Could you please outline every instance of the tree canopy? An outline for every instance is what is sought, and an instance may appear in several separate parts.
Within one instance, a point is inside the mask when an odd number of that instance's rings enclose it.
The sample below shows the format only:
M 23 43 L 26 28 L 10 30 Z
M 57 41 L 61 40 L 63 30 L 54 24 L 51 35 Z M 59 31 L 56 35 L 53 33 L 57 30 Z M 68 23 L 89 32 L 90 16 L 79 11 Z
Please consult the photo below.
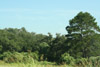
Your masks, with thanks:
M 93 46 L 93 44 L 92 42 L 97 38 L 96 36 L 100 31 L 99 25 L 98 27 L 96 20 L 95 22 L 95 18 L 91 15 L 89 14 L 91 13 L 85 12 L 81 12 L 77 14 L 74 18 L 69 21 L 69 26 L 66 27 L 66 29 L 68 33 L 66 36 L 68 38 L 67 42 L 68 41 L 70 45 L 68 46 L 69 48 L 69 53 L 71 53 L 71 55 L 75 55 L 75 57 L 79 57 L 77 56 L 83 57 L 87 57 L 91 55 L 87 55 L 91 52 L 95 52 L 91 49 L 95 48 L 91 46 Z M 95 47 L 96 45 L 97 44 L 94 45 Z M 96 38 L 94 38 L 95 36 Z

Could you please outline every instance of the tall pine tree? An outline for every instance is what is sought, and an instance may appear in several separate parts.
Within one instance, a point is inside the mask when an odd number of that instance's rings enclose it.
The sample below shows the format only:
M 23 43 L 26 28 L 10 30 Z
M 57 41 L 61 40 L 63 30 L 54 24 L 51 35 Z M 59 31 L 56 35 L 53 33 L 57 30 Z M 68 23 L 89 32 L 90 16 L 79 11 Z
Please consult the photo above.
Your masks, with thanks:
M 94 42 L 95 39 L 98 39 L 94 36 L 100 32 L 100 29 L 98 25 L 97 27 L 97 22 L 95 22 L 95 18 L 91 15 L 89 14 L 91 13 L 85 12 L 81 12 L 77 14 L 74 18 L 69 21 L 69 26 L 66 27 L 66 29 L 68 33 L 66 36 L 68 39 L 67 38 L 68 43 L 67 48 L 68 48 L 68 52 L 73 56 L 77 58 L 78 57 L 89 57 L 91 54 L 92 56 L 93 50 L 91 50 L 95 48 L 91 46 L 96 46 L 96 44 Z

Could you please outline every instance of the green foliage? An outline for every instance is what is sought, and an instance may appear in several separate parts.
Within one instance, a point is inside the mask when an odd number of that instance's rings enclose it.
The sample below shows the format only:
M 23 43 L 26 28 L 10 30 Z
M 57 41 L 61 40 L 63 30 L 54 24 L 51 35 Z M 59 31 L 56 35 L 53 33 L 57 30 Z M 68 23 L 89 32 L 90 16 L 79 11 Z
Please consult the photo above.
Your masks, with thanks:
M 59 60 L 61 56 L 65 51 L 66 47 L 65 46 L 66 44 L 65 43 L 66 39 L 64 35 L 61 35 L 57 33 L 55 38 L 53 39 L 49 48 L 48 56 L 48 60 L 53 61 L 59 61 Z
M 73 64 L 75 60 L 74 58 L 67 53 L 63 53 L 65 54 L 62 54 L 61 58 L 60 58 L 62 63 L 65 64 Z
M 40 60 L 44 61 L 42 60 L 47 60 L 47 56 L 49 45 L 45 42 L 43 42 L 39 44 L 39 46 L 40 50 L 39 48 Z
M 74 64 L 74 62 L 75 60 L 76 64 L 87 65 L 88 63 L 92 65 L 93 66 L 95 66 L 96 62 L 99 63 L 100 49 L 100 33 L 99 35 L 100 30 L 99 26 L 98 26 L 96 21 L 95 23 L 95 19 L 90 13 L 86 12 L 79 12 L 74 18 L 69 21 L 69 26 L 66 27 L 66 29 L 68 33 L 65 37 L 65 35 L 60 35 L 58 32 L 55 37 L 50 33 L 47 34 L 49 35 L 37 34 L 33 32 L 29 32 L 23 27 L 20 29 L 14 28 L 10 28 L 0 29 L 0 60 L 4 60 L 6 62 L 10 62 L 8 63 L 15 62 L 20 62 L 29 63 L 33 62 L 42 61 L 44 65 L 45 64 L 50 64 L 46 61 L 59 62 L 57 63 L 61 62 L 65 64 Z M 90 57 L 92 56 L 99 56 L 97 57 Z M 75 59 L 76 59 L 77 59 L 76 62 Z M 90 59 L 85 59 L 88 58 Z M 79 59 L 80 58 L 82 59 Z
M 91 62 L 91 65 L 95 67 L 98 65 L 99 65 L 100 61 L 100 56 L 96 56 L 98 57 L 91 57 L 89 58 L 89 62 Z
M 2 45 L 0 45 L 0 52 L 2 52 Z
M 23 52 L 25 53 L 12 52 L 14 53 L 8 52 L 4 52 L 2 56 L 3 60 L 8 63 L 12 63 L 21 62 L 27 63 L 36 62 L 38 59 L 38 53 L 37 52 L 27 53 Z
M 30 56 L 26 54 L 24 54 L 23 61 L 23 63 L 35 63 L 33 58 Z
M 27 56 L 25 57 L 30 57 L 34 59 L 35 60 L 39 60 L 39 55 L 37 51 L 33 52 L 31 52 L 25 53 L 24 51 L 23 55 Z
M 100 56 L 96 56 L 98 57 L 91 57 L 87 59 L 88 58 L 84 58 L 76 59 L 75 63 L 76 62 L 75 66 L 82 67 L 100 67 Z
M 79 64 L 78 65 L 80 64 L 83 65 L 88 64 L 88 59 L 86 58 L 79 58 L 81 59 L 76 59 L 75 62 L 75 64 Z
M 39 52 L 42 54 L 45 54 L 46 53 L 49 46 L 46 42 L 43 42 L 39 44 L 39 48 L 40 48 Z
M 72 56 L 76 58 L 84 57 L 88 57 L 93 56 L 94 53 L 97 57 L 97 53 L 96 55 L 94 51 L 95 48 L 100 48 L 100 46 L 95 43 L 99 43 L 99 41 L 93 41 L 99 38 L 97 36 L 95 39 L 95 35 L 96 37 L 100 31 L 100 29 L 98 25 L 97 27 L 97 22 L 95 22 L 95 18 L 91 15 L 89 14 L 91 13 L 85 12 L 81 12 L 77 14 L 74 18 L 69 21 L 69 26 L 66 27 L 66 29 L 68 33 L 66 36 L 68 39 L 67 38 L 68 45 L 65 47 L 69 48 L 67 50 L 70 54 Z M 97 51 L 99 49 L 95 50 Z
M 8 52 L 4 52 L 2 58 L 3 56 L 3 60 L 8 63 L 10 63 L 14 62 L 12 63 L 17 62 L 22 62 L 23 60 L 24 55 L 20 54 L 22 53 L 14 52 L 15 53 Z

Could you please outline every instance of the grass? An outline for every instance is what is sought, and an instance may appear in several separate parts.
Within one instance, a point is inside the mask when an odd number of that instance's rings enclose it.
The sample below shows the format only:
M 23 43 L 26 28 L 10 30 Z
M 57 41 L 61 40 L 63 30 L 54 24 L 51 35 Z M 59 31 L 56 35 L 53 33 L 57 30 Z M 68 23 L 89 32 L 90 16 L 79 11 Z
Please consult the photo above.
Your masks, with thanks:
M 4 64 L 4 65 L 0 65 L 0 67 L 67 67 L 66 65 L 58 66 L 57 65 L 36 65 L 36 64 L 22 64 L 21 62 L 19 65 L 18 63 L 14 63 L 14 64 Z M 69 67 L 69 66 L 68 67 Z
M 32 63 L 26 63 L 28 64 L 22 63 L 6 63 L 2 61 L 0 61 L 0 67 L 70 67 L 72 66 L 62 65 L 56 65 L 44 64 L 44 65 L 41 63 L 36 64 Z
M 70 65 L 59 65 L 55 64 L 57 63 L 44 61 L 40 62 L 35 62 L 35 61 L 28 63 L 5 63 L 4 61 L 0 61 L 0 67 L 100 67 L 100 56 L 98 57 L 92 57 L 86 60 L 87 59 L 80 59 L 78 62 L 77 60 L 77 64 L 75 60 L 75 64 L 72 66 L 73 65 L 68 66 Z

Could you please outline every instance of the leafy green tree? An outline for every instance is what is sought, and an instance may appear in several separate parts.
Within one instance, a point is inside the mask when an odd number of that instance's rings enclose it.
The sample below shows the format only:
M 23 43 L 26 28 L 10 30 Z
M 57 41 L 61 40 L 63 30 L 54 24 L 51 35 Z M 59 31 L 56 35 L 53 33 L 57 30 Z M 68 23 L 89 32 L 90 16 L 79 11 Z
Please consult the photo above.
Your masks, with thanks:
M 69 21 L 69 26 L 66 27 L 66 29 L 68 33 L 66 36 L 68 39 L 67 38 L 68 44 L 67 46 L 68 50 L 68 51 L 72 56 L 77 57 L 88 57 L 89 55 L 87 54 L 91 51 L 90 50 L 94 48 L 93 46 L 92 48 L 90 47 L 94 44 L 91 42 L 93 42 L 95 34 L 99 32 L 100 32 L 100 29 L 98 25 L 97 27 L 97 22 L 95 22 L 95 18 L 91 15 L 89 14 L 91 13 L 85 12 L 81 12 L 77 14 L 74 18 Z M 93 45 L 96 46 L 96 45 L 97 44 Z
M 49 48 L 48 57 L 50 61 L 58 61 L 60 58 L 62 53 L 63 55 L 64 52 L 64 45 L 66 44 L 64 44 L 66 40 L 65 36 L 63 35 L 61 35 L 57 33 L 55 38 L 53 39 L 51 43 L 52 43 Z
M 39 49 L 40 57 L 40 61 L 42 57 L 42 60 L 47 60 L 47 56 L 49 45 L 45 42 L 43 42 L 39 44 Z
M 14 51 L 23 52 L 24 51 L 25 52 L 30 50 L 31 51 L 38 51 L 37 47 L 39 47 L 39 45 L 36 45 L 40 43 L 39 41 L 43 39 L 45 36 L 45 35 L 40 34 L 36 34 L 32 32 L 32 33 L 26 31 L 26 29 L 24 27 L 20 29 L 14 28 L 7 28 L 0 30 L 0 48 L 1 46 L 0 50 L 1 48 L 0 52 L 2 53 L 8 51 Z
M 62 54 L 60 59 L 62 64 L 73 64 L 75 61 L 75 59 L 67 53 L 63 53 L 65 54 Z

